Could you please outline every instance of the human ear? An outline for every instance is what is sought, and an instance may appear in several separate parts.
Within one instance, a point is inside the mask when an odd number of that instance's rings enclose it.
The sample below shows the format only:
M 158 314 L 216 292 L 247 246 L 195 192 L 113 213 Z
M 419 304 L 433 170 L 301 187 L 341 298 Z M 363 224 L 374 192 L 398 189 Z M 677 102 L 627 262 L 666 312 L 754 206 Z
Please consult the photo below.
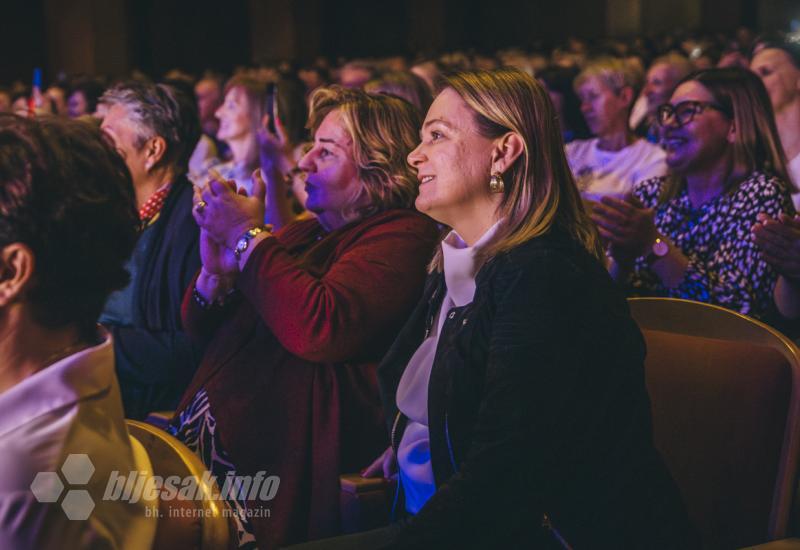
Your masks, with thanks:
M 162 136 L 156 136 L 146 142 L 145 146 L 146 150 L 146 154 L 145 167 L 148 171 L 158 164 L 164 156 L 166 152 L 167 146 L 166 142 Z
M 32 251 L 27 245 L 20 243 L 11 243 L 0 250 L 0 308 L 4 307 L 18 299 L 32 282 L 35 265 L 35 259 Z
M 492 173 L 498 172 L 502 174 L 509 169 L 523 152 L 525 147 L 523 138 L 516 132 L 510 131 L 495 140 L 494 146 L 492 152 L 492 165 L 491 169 Z
M 629 108 L 635 98 L 634 90 L 629 86 L 624 86 L 619 90 L 618 96 L 623 103 Z
M 737 131 L 736 130 L 736 126 L 735 121 L 732 121 L 726 137 L 728 143 L 733 144 L 735 143 Z

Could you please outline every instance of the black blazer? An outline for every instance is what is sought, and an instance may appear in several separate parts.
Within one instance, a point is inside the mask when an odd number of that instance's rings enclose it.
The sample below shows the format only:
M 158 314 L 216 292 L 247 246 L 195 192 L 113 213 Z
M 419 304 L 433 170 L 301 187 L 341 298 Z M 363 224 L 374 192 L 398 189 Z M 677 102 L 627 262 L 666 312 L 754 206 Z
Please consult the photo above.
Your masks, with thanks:
M 488 262 L 477 274 L 474 302 L 447 312 L 430 377 L 428 395 L 430 445 L 437 492 L 416 516 L 403 520 L 397 545 L 422 548 L 467 547 L 561 547 L 559 537 L 577 548 L 688 548 L 694 545 L 680 494 L 653 445 L 649 396 L 646 392 L 643 365 L 645 346 L 640 331 L 630 315 L 626 301 L 601 264 L 564 233 L 554 230 Z M 430 275 L 424 297 L 378 369 L 380 385 L 395 450 L 406 422 L 396 405 L 396 389 L 407 363 L 424 338 L 446 292 L 442 274 Z

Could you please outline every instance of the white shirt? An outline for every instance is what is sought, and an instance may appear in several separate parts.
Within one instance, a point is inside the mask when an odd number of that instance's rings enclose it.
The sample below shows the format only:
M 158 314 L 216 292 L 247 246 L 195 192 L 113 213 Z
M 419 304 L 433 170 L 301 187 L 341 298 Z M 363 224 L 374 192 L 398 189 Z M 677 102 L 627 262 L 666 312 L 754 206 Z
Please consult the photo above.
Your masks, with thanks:
M 800 188 L 800 154 L 799 154 L 789 161 L 787 168 L 789 175 L 795 188 Z M 800 191 L 792 193 L 792 199 L 796 210 L 800 213 Z
M 31 549 L 103 547 L 125 549 L 149 548 L 155 534 L 155 518 L 145 518 L 145 504 L 102 500 L 110 472 L 117 469 L 123 476 L 133 470 L 150 470 L 149 460 L 135 461 L 124 418 L 119 390 L 114 370 L 114 355 L 111 337 L 107 335 L 100 345 L 82 350 L 45 368 L 0 394 L 0 548 Z M 58 472 L 70 454 L 87 454 L 95 469 L 86 482 L 71 483 L 62 472 L 60 479 L 65 486 L 56 503 L 39 503 L 31 490 L 31 485 L 39 472 Z M 59 504 L 73 491 L 87 490 L 95 506 L 86 520 L 69 520 Z
M 447 312 L 454 307 L 462 307 L 472 302 L 475 290 L 475 251 L 488 242 L 494 235 L 501 222 L 497 222 L 470 248 L 455 231 L 451 231 L 441 244 L 443 255 L 443 268 L 447 291 L 430 333 L 411 358 L 399 382 L 396 399 L 399 410 L 409 419 L 398 447 L 398 465 L 405 496 L 406 510 L 415 515 L 436 491 L 430 452 L 428 422 L 428 386 L 439 337 Z
M 611 195 L 621 197 L 632 191 L 634 184 L 644 180 L 667 175 L 667 169 L 664 152 L 661 148 L 642 139 L 638 139 L 632 144 L 618 151 L 603 151 L 598 146 L 599 138 L 586 140 L 576 140 L 566 145 L 566 155 L 580 192 L 592 198 L 603 195 Z

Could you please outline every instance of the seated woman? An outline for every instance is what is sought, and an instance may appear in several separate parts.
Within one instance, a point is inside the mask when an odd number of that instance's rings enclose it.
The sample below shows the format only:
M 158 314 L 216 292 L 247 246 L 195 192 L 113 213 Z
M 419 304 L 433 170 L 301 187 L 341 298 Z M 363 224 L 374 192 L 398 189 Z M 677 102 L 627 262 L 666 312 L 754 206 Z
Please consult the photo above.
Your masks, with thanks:
M 624 298 L 605 271 L 597 232 L 585 213 L 566 160 L 558 123 L 546 90 L 532 78 L 517 69 L 460 73 L 447 77 L 425 120 L 421 144 L 408 156 L 421 182 L 417 208 L 454 229 L 446 236 L 431 264 L 425 294 L 378 370 L 393 445 L 366 472 L 390 474 L 396 458 L 401 488 L 396 507 L 410 516 L 388 528 L 306 546 L 316 548 L 691 548 L 688 521 L 677 490 L 652 442 L 650 404 L 643 377 L 644 343 Z
M 124 418 L 120 393 L 114 369 L 114 351 L 110 335 L 95 324 L 109 293 L 127 284 L 126 260 L 133 250 L 139 224 L 130 175 L 123 161 L 97 129 L 90 124 L 48 117 L 36 121 L 2 113 L 0 123 L 0 271 L 0 548 L 149 548 L 155 533 L 154 519 L 146 519 L 144 503 L 103 498 L 111 473 L 137 471 L 150 466 L 135 459 Z M 94 508 L 72 507 L 69 517 L 53 497 L 47 475 L 56 476 L 69 456 L 87 456 L 95 471 L 82 488 L 94 501 Z
M 599 227 L 601 235 L 609 241 L 610 270 L 616 280 L 627 285 L 632 294 L 676 297 L 711 303 L 759 318 L 769 311 L 777 275 L 764 258 L 760 248 L 750 239 L 750 231 L 760 212 L 773 217 L 794 211 L 788 189 L 784 158 L 767 94 L 759 78 L 747 70 L 735 68 L 702 70 L 685 78 L 673 92 L 670 103 L 659 107 L 659 117 L 670 176 L 640 182 L 634 189 L 634 198 L 624 201 L 605 196 L 594 208 L 592 216 Z
M 666 171 L 663 151 L 657 146 L 637 137 L 628 126 L 629 113 L 641 81 L 641 75 L 623 60 L 615 58 L 600 58 L 588 64 L 575 79 L 575 90 L 580 99 L 582 115 L 595 138 L 589 139 L 577 139 L 566 145 L 566 153 L 568 161 L 580 191 L 589 199 L 607 195 L 622 196 L 629 192 L 638 181 L 664 175 Z
M 206 184 L 209 174 L 220 174 L 223 178 L 235 181 L 238 188 L 252 194 L 252 172 L 262 166 L 268 186 L 267 190 L 265 220 L 278 228 L 293 220 L 296 215 L 290 195 L 291 183 L 287 176 L 295 165 L 305 137 L 304 125 L 307 113 L 301 83 L 290 80 L 269 84 L 251 77 L 237 76 L 226 82 L 224 103 L 217 109 L 216 115 L 220 122 L 217 138 L 225 142 L 230 148 L 233 158 L 229 162 L 212 165 L 201 172 L 192 175 L 192 180 L 202 187 Z
M 413 210 L 418 184 L 405 160 L 415 143 L 421 120 L 415 108 L 402 99 L 335 87 L 318 89 L 312 96 L 309 124 L 314 133 L 314 146 L 299 162 L 307 177 L 308 207 L 317 218 L 294 222 L 274 234 L 263 226 L 265 184 L 257 176 L 252 197 L 234 193 L 231 182 L 212 181 L 195 208 L 195 216 L 201 228 L 201 251 L 203 266 L 184 303 L 184 325 L 191 336 L 207 344 L 205 356 L 178 409 L 172 431 L 198 453 L 215 475 L 278 475 L 281 484 L 273 501 L 235 499 L 231 504 L 241 512 L 240 544 L 270 548 L 339 532 L 338 476 L 361 466 L 383 448 L 386 441 L 376 379 L 376 367 L 422 291 L 426 267 L 439 233 L 433 221 Z

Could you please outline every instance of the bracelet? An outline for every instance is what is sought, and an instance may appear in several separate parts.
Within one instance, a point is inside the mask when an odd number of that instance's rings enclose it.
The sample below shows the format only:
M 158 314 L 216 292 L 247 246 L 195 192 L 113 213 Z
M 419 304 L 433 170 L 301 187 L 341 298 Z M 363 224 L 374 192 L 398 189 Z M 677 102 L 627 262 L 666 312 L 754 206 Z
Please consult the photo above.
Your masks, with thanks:
M 230 289 L 220 298 L 212 302 L 203 297 L 195 285 L 192 292 L 192 296 L 196 304 L 203 310 L 209 310 L 215 306 L 222 307 L 228 304 L 231 298 L 236 292 L 235 286 Z

